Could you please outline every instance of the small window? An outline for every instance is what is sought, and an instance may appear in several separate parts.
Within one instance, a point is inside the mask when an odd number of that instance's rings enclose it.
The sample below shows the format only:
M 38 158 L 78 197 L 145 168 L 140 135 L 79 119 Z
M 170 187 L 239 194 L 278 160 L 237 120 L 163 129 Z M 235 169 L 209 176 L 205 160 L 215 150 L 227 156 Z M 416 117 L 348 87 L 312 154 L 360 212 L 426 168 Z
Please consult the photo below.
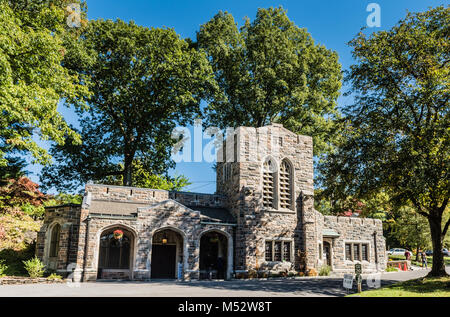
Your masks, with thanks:
M 265 260 L 268 261 L 290 261 L 292 260 L 291 256 L 291 252 L 292 242 L 290 241 L 278 241 L 274 240 L 276 241 L 266 241 L 265 244 Z
M 353 247 L 354 248 L 353 251 L 353 260 L 358 260 L 359 262 L 360 258 L 360 245 L 358 244 L 354 244 Z
M 351 248 L 351 244 L 345 244 L 345 256 L 346 260 L 352 261 Z
M 346 243 L 345 246 L 345 259 L 349 261 L 369 261 L 369 244 L 365 243 Z
M 281 245 L 282 245 L 281 241 L 276 241 L 274 245 L 274 261 L 282 261 Z
M 289 242 L 284 242 L 283 247 L 283 259 L 286 261 L 290 261 L 291 259 L 291 243 Z
M 58 256 L 60 237 L 60 226 L 61 225 L 57 224 L 53 227 L 51 234 L 50 248 L 50 252 L 49 256 L 52 257 L 56 257 Z
M 362 260 L 364 261 L 368 261 L 368 245 L 366 244 L 362 244 Z

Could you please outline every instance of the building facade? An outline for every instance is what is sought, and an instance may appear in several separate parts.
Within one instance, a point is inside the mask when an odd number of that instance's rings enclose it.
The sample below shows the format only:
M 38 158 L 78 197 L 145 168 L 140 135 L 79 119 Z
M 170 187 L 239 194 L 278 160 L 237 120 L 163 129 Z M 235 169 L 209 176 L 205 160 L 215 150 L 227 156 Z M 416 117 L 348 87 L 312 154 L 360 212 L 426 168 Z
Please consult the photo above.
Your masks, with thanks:
M 314 210 L 313 160 L 312 137 L 297 135 L 277 123 L 260 128 L 240 127 L 228 135 L 217 155 L 217 189 L 215 194 L 180 192 L 94 184 L 86 184 L 83 204 L 47 207 L 44 222 L 37 239 L 37 254 L 49 268 L 63 274 L 69 271 L 75 281 L 90 281 L 100 279 L 120 279 L 143 280 L 158 278 L 198 279 L 205 278 L 231 278 L 236 274 L 246 275 L 252 272 L 283 273 L 306 272 L 327 265 L 335 272 L 353 272 L 355 263 L 361 263 L 365 273 L 384 270 L 386 265 L 385 244 L 381 220 L 350 217 L 325 216 Z

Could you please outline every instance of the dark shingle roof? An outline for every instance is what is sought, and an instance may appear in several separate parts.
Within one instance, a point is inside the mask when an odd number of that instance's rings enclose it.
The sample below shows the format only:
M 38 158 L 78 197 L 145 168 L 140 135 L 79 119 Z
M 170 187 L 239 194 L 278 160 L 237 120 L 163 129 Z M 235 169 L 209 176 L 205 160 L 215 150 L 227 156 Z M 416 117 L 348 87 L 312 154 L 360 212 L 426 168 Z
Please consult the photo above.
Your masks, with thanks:
M 224 208 L 208 207 L 192 206 L 188 206 L 188 208 L 199 211 L 201 215 L 201 220 L 206 222 L 210 222 L 225 223 L 235 224 L 236 222 L 233 216 L 228 210 Z

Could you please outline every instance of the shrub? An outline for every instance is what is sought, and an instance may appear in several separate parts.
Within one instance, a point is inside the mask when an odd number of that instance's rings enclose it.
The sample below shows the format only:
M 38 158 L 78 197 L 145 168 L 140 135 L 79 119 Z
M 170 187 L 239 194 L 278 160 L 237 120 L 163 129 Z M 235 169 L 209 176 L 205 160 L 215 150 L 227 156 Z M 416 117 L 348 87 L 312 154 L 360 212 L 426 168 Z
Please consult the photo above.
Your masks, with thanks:
M 253 278 L 257 278 L 258 276 L 258 275 L 257 271 L 253 270 L 249 270 L 248 273 L 248 278 L 253 279 Z
M 63 277 L 55 273 L 53 273 L 51 274 L 46 278 L 49 280 L 61 280 L 62 278 Z
M 8 267 L 5 263 L 4 265 L 5 260 L 0 260 L 0 277 L 2 277 L 6 275 L 6 271 L 8 268 Z
M 27 261 L 23 261 L 25 269 L 27 270 L 29 276 L 33 278 L 43 277 L 45 271 L 45 267 L 43 263 L 36 257 L 34 257 L 34 258 Z
M 388 267 L 387 267 L 385 271 L 388 272 L 397 272 L 398 270 L 398 268 L 390 266 Z
M 327 265 L 323 265 L 325 266 L 322 266 L 319 272 L 319 276 L 329 276 L 331 271 L 331 267 Z
M 316 276 L 318 275 L 317 271 L 313 268 L 311 270 L 310 268 L 307 272 L 307 276 Z

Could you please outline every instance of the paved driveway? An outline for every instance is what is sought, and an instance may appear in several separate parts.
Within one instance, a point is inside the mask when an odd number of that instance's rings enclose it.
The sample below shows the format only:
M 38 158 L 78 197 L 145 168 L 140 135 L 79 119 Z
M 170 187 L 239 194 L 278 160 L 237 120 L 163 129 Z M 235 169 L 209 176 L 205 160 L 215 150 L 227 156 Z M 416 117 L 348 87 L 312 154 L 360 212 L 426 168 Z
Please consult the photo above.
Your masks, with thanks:
M 342 296 L 347 293 L 342 287 L 342 278 L 322 277 L 318 278 L 277 279 L 261 280 L 206 281 L 177 282 L 173 281 L 129 282 L 103 282 L 81 283 L 79 287 L 70 287 L 65 284 L 46 284 L 12 285 L 0 286 L 0 296 L 25 296 L 40 297 L 67 296 L 74 297 L 81 296 L 86 297 L 103 296 L 160 297 L 261 297 L 268 296 L 272 297 L 281 296 Z M 427 274 L 428 270 L 417 270 L 410 272 L 383 273 L 381 277 L 381 286 L 405 280 L 422 277 Z M 366 280 L 363 280 L 363 290 L 368 289 Z

